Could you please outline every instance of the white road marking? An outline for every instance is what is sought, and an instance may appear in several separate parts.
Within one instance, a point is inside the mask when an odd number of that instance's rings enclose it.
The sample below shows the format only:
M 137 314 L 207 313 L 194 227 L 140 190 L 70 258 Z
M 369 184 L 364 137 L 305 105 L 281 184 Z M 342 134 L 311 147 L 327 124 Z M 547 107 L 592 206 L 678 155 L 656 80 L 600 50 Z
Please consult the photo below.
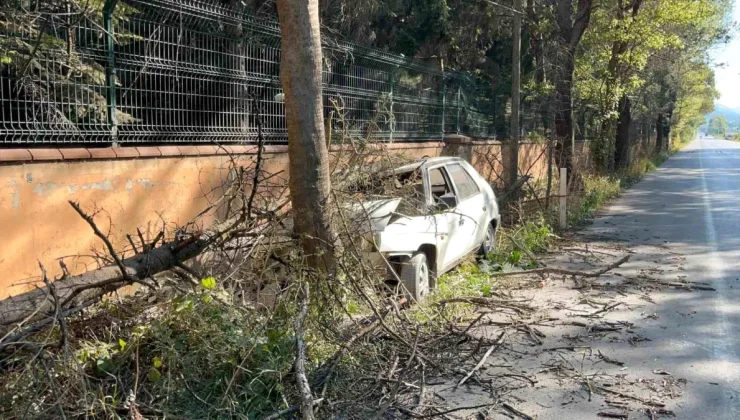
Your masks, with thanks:
M 717 325 L 721 339 L 711 339 L 710 353 L 713 360 L 721 364 L 721 368 L 715 372 L 723 379 L 724 385 L 722 392 L 723 401 L 721 410 L 724 414 L 723 419 L 734 419 L 739 417 L 740 411 L 736 408 L 737 398 L 740 394 L 736 388 L 738 377 L 737 373 L 739 368 L 737 354 L 734 345 L 734 336 L 730 335 L 731 326 L 726 311 L 729 307 L 725 299 L 727 292 L 725 280 L 725 261 L 720 257 L 717 244 L 717 237 L 712 210 L 711 196 L 707 185 L 706 172 L 703 161 L 704 141 L 698 153 L 701 172 L 701 182 L 704 213 L 704 222 L 706 230 L 706 239 L 709 250 L 707 257 L 701 259 L 705 268 L 713 280 L 713 284 L 717 291 L 714 300 L 714 312 L 718 318 Z

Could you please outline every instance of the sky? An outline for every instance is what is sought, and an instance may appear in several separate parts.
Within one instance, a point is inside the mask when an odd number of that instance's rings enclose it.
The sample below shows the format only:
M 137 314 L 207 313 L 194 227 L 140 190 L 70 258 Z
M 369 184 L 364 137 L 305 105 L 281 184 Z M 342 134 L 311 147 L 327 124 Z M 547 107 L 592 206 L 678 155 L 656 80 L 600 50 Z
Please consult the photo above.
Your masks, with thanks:
M 740 108 L 740 35 L 735 31 L 733 40 L 729 43 L 715 48 L 712 54 L 716 64 L 725 64 L 715 68 L 715 76 L 716 86 L 719 91 L 721 96 L 718 102 L 724 105 L 734 108 Z M 733 21 L 740 22 L 740 0 L 735 0 L 732 18 Z

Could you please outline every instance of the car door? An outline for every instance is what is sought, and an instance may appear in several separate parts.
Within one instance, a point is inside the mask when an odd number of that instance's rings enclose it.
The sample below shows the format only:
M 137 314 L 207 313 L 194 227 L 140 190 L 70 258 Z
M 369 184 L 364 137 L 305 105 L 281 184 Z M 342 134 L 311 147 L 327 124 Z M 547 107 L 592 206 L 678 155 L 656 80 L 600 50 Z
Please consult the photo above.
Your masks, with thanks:
M 444 265 L 454 264 L 458 260 L 479 246 L 486 218 L 486 203 L 480 188 L 463 166 L 458 163 L 446 164 L 447 172 L 452 182 L 457 199 L 457 205 L 453 212 L 458 223 L 453 234 L 451 232 L 448 248 L 453 251 L 447 253 Z
M 427 168 L 428 201 L 427 204 L 431 210 L 431 217 L 434 225 L 429 228 L 435 232 L 437 255 L 437 268 L 439 272 L 443 271 L 448 260 L 447 254 L 454 251 L 450 246 L 450 241 L 459 225 L 459 217 L 454 213 L 454 209 L 457 205 L 457 201 L 451 181 L 447 172 L 443 165 Z

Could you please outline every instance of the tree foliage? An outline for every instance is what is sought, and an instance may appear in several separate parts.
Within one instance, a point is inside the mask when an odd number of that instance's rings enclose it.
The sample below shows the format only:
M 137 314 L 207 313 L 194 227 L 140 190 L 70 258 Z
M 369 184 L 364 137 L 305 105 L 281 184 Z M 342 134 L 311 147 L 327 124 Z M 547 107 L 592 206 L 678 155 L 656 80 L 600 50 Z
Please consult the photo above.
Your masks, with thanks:
M 629 112 L 628 147 L 634 147 L 638 140 L 655 136 L 666 141 L 656 149 L 664 149 L 669 139 L 690 139 L 717 96 L 708 51 L 715 43 L 727 41 L 729 0 L 605 0 L 591 5 L 551 0 L 530 0 L 526 2 L 526 14 L 522 53 L 523 128 L 526 136 L 546 136 L 553 127 L 551 118 L 564 108 L 573 113 L 575 138 L 593 139 L 598 161 L 607 169 L 613 165 L 620 112 Z M 446 67 L 466 72 L 491 84 L 498 101 L 505 103 L 510 95 L 511 3 L 458 0 L 374 0 L 372 13 L 364 16 L 362 25 L 371 45 L 423 59 L 444 63 Z M 588 11 L 589 17 L 580 43 L 576 42 L 570 52 L 575 60 L 571 107 L 556 102 L 555 85 L 571 44 L 572 36 L 564 36 L 571 28 L 563 27 L 566 6 L 570 7 L 571 26 Z M 628 99 L 629 109 L 617 107 Z
M 717 115 L 709 120 L 708 125 L 708 132 L 710 135 L 724 137 L 727 133 L 729 129 L 728 123 L 725 117 L 721 115 Z

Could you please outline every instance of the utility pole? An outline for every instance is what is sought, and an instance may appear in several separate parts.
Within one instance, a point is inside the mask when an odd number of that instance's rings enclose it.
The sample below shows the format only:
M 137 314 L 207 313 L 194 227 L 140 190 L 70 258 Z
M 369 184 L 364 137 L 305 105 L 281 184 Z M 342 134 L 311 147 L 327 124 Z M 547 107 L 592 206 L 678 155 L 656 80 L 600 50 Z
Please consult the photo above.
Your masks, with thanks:
M 518 178 L 518 159 L 520 128 L 519 124 L 520 118 L 520 89 L 521 81 L 520 66 L 521 50 L 522 0 L 514 0 L 514 13 L 512 13 L 512 75 L 511 80 L 512 86 L 509 147 L 510 147 L 507 175 L 509 186 L 514 185 Z

